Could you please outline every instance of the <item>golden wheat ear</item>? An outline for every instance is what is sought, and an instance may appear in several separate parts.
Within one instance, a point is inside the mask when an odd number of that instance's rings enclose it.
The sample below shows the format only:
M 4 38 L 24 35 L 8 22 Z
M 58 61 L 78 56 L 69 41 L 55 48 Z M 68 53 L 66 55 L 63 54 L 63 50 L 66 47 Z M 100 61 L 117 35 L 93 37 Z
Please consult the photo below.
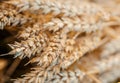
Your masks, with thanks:
M 0 59 L 4 58 L 8 60 L 8 66 L 0 71 L 0 83 L 6 83 L 6 81 L 10 82 L 10 79 L 16 79 L 11 81 L 14 83 L 108 83 L 114 81 L 120 77 L 120 47 L 120 5 L 120 1 L 116 0 L 57 0 L 0 0 L 0 45 L 1 45 L 0 49 L 0 53 L 6 53 L 4 54 L 0 54 Z M 8 45 L 12 49 L 7 48 L 4 44 Z M 0 60 L 0 67 L 2 63 Z M 10 36 L 6 33 L 10 33 Z

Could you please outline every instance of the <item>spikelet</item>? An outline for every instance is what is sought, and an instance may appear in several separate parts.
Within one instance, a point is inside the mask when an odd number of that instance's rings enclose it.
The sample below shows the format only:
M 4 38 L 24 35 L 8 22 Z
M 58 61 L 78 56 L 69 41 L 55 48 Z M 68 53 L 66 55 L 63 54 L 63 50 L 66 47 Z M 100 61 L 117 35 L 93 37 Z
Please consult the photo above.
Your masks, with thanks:
M 22 13 L 21 15 L 18 11 L 17 13 L 17 8 L 14 8 L 12 5 L 8 4 L 2 4 L 4 3 L 0 4 L 0 29 L 4 29 L 5 26 L 12 26 L 21 25 L 25 23 L 30 19 L 26 17 L 24 16 L 22 16 Z M 9 8 L 6 8 L 7 7 Z
M 63 83 L 68 82 L 66 83 L 71 83 L 76 80 L 76 83 L 79 83 L 81 79 L 82 80 L 84 78 L 85 74 L 84 72 L 78 69 L 77 69 L 73 71 L 62 71 L 58 73 L 53 73 L 53 71 L 48 69 L 41 69 L 40 67 L 36 67 L 32 69 L 35 69 L 33 70 L 29 73 L 22 76 L 25 76 L 21 79 L 20 77 L 20 79 L 16 79 L 14 83 L 21 83 L 25 82 L 30 83 L 34 82 L 37 83 L 59 83 L 57 82 Z
M 20 8 L 20 11 L 31 10 L 31 11 L 38 10 L 43 10 L 41 11 L 45 14 L 51 13 L 51 12 L 55 15 L 63 14 L 63 16 L 71 16 L 69 17 L 73 16 L 71 17 L 88 14 L 92 15 L 90 14 L 94 15 L 98 13 L 101 15 L 103 15 L 103 18 L 109 18 L 109 14 L 106 12 L 105 11 L 103 8 L 95 4 L 91 3 L 83 3 L 81 4 L 80 0 L 78 3 L 82 5 L 78 6 L 78 5 L 71 6 L 71 4 L 67 4 L 66 2 L 66 4 L 62 3 L 59 2 L 61 1 L 50 0 L 52 1 L 48 0 L 28 0 L 24 1 L 20 0 L 15 1 L 13 0 L 14 1 L 9 1 L 8 3 L 16 5 Z
M 80 69 L 76 69 L 73 71 L 63 71 L 57 74 L 52 77 L 48 77 L 48 80 L 45 81 L 45 83 L 59 83 L 57 82 L 62 83 L 66 83 L 64 82 L 69 83 L 74 83 L 72 82 L 78 83 L 86 76 L 84 72 L 79 70 Z
M 30 61 L 31 63 L 38 62 L 38 66 L 39 65 L 42 67 L 46 67 L 44 68 L 48 67 L 52 62 L 52 64 L 56 64 L 58 60 L 58 59 L 62 59 L 65 55 L 62 54 L 63 51 L 64 53 L 65 44 L 66 36 L 65 35 L 61 37 L 60 34 L 61 36 L 60 32 L 58 32 L 54 33 L 54 34 L 49 40 L 47 47 L 44 48 L 42 53 L 37 55 L 39 55 L 39 56 L 34 58 Z
M 87 82 L 91 83 L 95 83 L 93 82 L 98 83 L 101 81 L 97 80 L 98 79 L 94 77 L 94 75 L 87 74 L 85 71 L 80 71 L 82 70 L 75 68 L 77 69 L 69 70 L 65 70 L 58 73 L 53 76 L 50 75 L 50 77 L 49 75 L 45 82 L 46 83 L 74 83 L 72 82 L 78 83 L 82 83 L 80 82 L 84 83 L 88 83 Z
M 94 16 L 82 16 L 82 18 L 80 18 L 76 16 L 76 17 L 73 18 L 63 17 L 59 19 L 60 18 L 54 18 L 49 22 L 44 24 L 44 28 L 49 30 L 50 31 L 54 31 L 54 32 L 59 30 L 63 28 L 64 28 L 65 31 L 63 32 L 67 32 L 66 33 L 71 31 L 82 32 L 80 33 L 85 32 L 87 33 L 94 32 L 97 30 L 101 30 L 105 25 L 104 20 L 102 23 L 101 20 L 98 16 L 98 19 L 96 15 L 96 17 Z M 90 17 L 89 18 L 89 19 L 86 18 Z
M 35 67 L 30 73 L 23 75 L 25 77 L 21 79 L 21 78 L 15 80 L 14 83 L 34 83 L 32 82 L 37 83 L 44 83 L 46 76 L 48 73 L 45 69 L 41 69 L 40 67 Z
M 9 44 L 9 45 L 13 50 L 7 54 L 15 54 L 15 57 L 20 57 L 21 59 L 27 57 L 29 57 L 30 59 L 31 56 L 37 54 L 35 53 L 40 53 L 40 52 L 46 45 L 47 40 L 48 42 L 47 37 L 47 35 L 43 32 L 42 32 L 41 28 L 38 24 L 34 24 L 36 25 L 33 25 L 33 27 L 29 27 L 25 29 L 25 30 L 20 33 L 18 37 L 24 39 L 19 42 L 15 42 L 14 44 Z

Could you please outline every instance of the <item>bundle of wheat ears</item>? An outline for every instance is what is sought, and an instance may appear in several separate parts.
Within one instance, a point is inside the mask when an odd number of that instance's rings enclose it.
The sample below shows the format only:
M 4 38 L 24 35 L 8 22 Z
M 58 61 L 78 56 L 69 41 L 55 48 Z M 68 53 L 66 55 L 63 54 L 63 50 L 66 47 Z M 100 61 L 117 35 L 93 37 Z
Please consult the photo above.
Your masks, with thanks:
M 120 0 L 0 0 L 0 83 L 116 83 L 120 81 L 120 22 Z

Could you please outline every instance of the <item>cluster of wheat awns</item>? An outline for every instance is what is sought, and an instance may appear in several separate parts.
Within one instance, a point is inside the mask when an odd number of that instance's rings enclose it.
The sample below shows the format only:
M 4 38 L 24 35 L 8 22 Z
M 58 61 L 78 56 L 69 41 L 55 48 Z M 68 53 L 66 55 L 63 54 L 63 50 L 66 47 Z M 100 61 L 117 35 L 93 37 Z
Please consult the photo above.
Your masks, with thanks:
M 87 0 L 83 2 L 82 0 L 24 0 L 11 0 L 9 1 L 5 1 L 0 3 L 0 29 L 2 30 L 4 29 L 11 33 L 17 40 L 12 43 L 8 44 L 12 50 L 6 54 L 13 55 L 15 58 L 18 57 L 21 59 L 28 57 L 29 61 L 27 64 L 35 63 L 31 71 L 25 74 L 20 78 L 13 80 L 16 83 L 81 83 L 107 83 L 115 80 L 120 77 L 120 25 L 120 11 L 118 11 L 120 7 L 118 0 L 106 0 L 104 3 L 104 0 L 90 0 L 92 1 Z

